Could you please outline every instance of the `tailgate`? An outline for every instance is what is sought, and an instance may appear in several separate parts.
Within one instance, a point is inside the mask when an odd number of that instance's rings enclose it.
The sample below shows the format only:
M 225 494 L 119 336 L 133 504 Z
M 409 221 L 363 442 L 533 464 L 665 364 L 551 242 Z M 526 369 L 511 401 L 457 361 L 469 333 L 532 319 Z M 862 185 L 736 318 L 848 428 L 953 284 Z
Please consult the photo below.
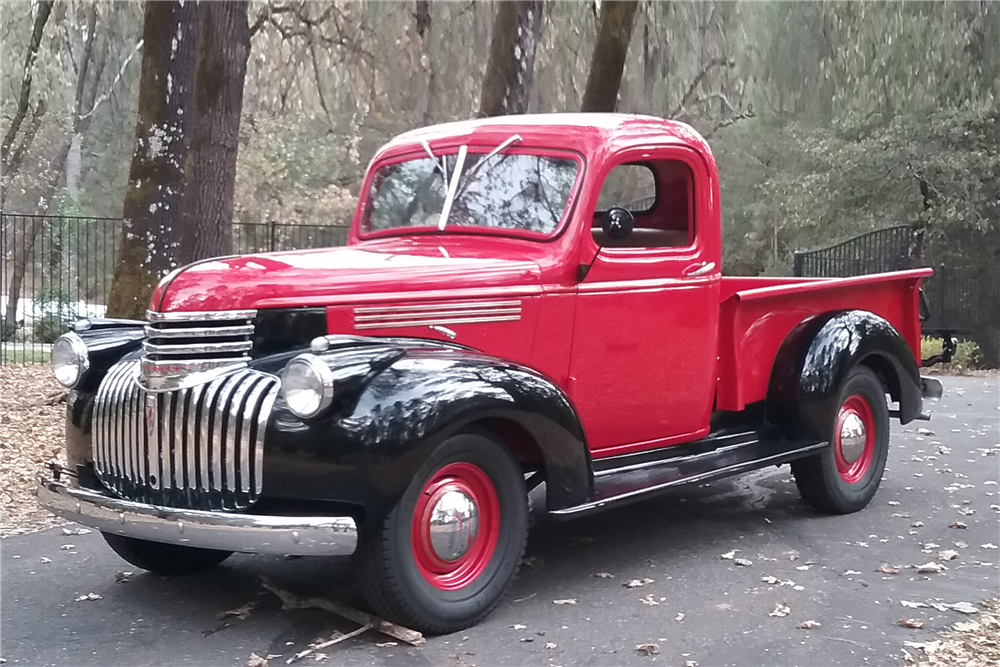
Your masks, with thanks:
M 829 312 L 847 310 L 864 310 L 875 314 L 890 322 L 906 341 L 919 365 L 920 353 L 919 290 L 920 281 L 932 274 L 931 268 L 844 278 L 761 278 L 723 277 L 721 290 L 717 398 L 716 410 L 742 410 L 746 405 L 765 399 L 774 359 L 780 346 L 792 329 L 806 319 Z

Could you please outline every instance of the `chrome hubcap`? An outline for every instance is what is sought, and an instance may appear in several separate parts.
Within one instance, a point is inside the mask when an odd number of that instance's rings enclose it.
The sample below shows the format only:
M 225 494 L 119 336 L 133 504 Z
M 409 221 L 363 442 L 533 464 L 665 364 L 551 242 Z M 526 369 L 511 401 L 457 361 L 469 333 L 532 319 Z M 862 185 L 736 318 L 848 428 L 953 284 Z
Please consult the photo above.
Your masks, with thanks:
M 463 492 L 456 490 L 450 490 L 442 494 L 433 508 L 430 517 L 430 543 L 436 555 L 445 562 L 454 561 L 462 557 L 468 550 L 478 530 L 478 510 L 473 500 Z
M 859 459 L 863 453 L 866 441 L 866 431 L 865 426 L 861 418 L 856 414 L 851 413 L 846 416 L 841 423 L 840 434 L 840 446 L 842 455 L 845 461 L 849 464 L 853 463 Z

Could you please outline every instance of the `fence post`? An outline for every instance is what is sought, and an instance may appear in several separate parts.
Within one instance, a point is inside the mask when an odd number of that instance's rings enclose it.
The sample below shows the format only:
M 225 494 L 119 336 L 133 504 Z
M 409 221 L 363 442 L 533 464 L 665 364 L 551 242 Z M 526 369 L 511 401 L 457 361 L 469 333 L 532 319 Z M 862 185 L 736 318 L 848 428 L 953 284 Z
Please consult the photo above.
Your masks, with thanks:
M 272 220 L 268 222 L 269 226 L 269 251 L 272 253 L 275 249 L 276 221 Z
M 797 277 L 801 277 L 802 275 L 804 253 L 798 252 L 796 251 L 794 254 L 793 267 L 793 275 Z

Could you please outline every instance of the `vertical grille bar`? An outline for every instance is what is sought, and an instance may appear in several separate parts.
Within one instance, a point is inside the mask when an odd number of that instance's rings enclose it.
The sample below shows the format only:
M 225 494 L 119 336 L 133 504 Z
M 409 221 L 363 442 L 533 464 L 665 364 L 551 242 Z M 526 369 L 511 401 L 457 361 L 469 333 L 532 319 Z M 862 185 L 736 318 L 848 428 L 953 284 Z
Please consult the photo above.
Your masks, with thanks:
M 213 449 L 211 459 L 211 468 L 212 482 L 216 490 L 222 490 L 226 488 L 223 476 L 223 469 L 226 441 L 226 427 L 228 407 L 234 391 L 238 385 L 235 381 L 236 376 L 230 376 L 225 382 L 220 390 L 213 415 L 214 419 L 212 434 Z
M 183 460 L 185 447 L 177 445 L 183 442 L 184 426 L 188 401 L 190 393 L 189 389 L 176 392 L 175 403 L 172 417 L 171 442 L 171 468 L 172 488 L 182 490 L 185 486 L 183 477 L 184 471 L 184 464 Z
M 239 469 L 239 482 L 240 488 L 249 492 L 254 492 L 251 483 L 251 468 L 254 449 L 253 432 L 254 421 L 251 417 L 260 408 L 261 398 L 270 387 L 272 382 L 260 376 L 257 383 L 247 397 L 246 408 L 243 412 L 242 426 L 240 436 Z
M 201 396 L 205 385 L 199 385 L 191 390 L 190 401 L 190 409 L 187 416 L 185 457 L 186 469 L 186 478 L 185 485 L 187 489 L 195 489 L 199 488 L 198 470 L 197 459 L 199 447 L 204 447 L 204 443 L 198 443 L 198 419 L 201 412 L 198 408 Z
M 276 380 L 272 380 L 270 391 L 265 396 L 258 413 L 254 452 L 253 469 L 254 473 L 252 491 L 255 496 L 260 494 L 262 490 L 263 464 L 263 448 L 267 422 L 277 396 L 278 384 Z

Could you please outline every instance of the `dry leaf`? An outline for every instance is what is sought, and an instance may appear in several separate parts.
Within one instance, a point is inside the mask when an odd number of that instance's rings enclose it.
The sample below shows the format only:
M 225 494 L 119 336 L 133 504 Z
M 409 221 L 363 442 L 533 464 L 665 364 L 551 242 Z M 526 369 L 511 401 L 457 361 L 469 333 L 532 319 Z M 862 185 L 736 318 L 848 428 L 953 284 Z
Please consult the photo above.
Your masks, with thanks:
M 922 628 L 924 626 L 924 622 L 920 620 L 911 618 L 909 619 L 901 619 L 898 621 L 898 625 L 909 628 L 916 629 Z
M 817 621 L 813 620 L 807 620 L 800 623 L 796 626 L 798 629 L 802 629 L 806 630 L 815 629 L 821 627 L 821 623 Z
M 654 583 L 654 580 L 649 578 L 644 578 L 642 579 L 634 579 L 627 582 L 623 584 L 624 587 L 631 588 L 641 587 L 647 584 Z
M 557 648 L 557 644 L 553 642 L 548 642 L 544 645 L 546 649 L 553 649 Z
M 735 558 L 734 563 L 739 566 L 745 567 L 749 567 L 753 565 L 753 562 L 747 559 L 743 558 Z
M 956 559 L 959 555 L 958 551 L 952 550 L 944 550 L 938 553 L 938 559 L 942 561 L 950 561 Z
M 245 620 L 252 613 L 258 602 L 256 601 L 251 601 L 240 607 L 222 612 L 218 614 L 217 618 L 222 619 L 229 617 L 234 617 L 240 620 Z
M 882 564 L 875 570 L 881 573 L 895 575 L 901 570 L 898 566 L 891 566 L 887 564 Z
M 510 626 L 510 627 L 515 630 L 522 630 L 526 629 L 527 626 L 523 624 L 514 624 Z
M 576 599 L 557 599 L 552 602 L 557 605 L 573 605 L 577 604 L 578 600 Z
M 260 657 L 256 653 L 252 652 L 246 664 L 247 667 L 268 667 L 269 661 L 265 658 Z
M 957 529 L 967 529 L 968 525 L 963 522 L 959 521 L 957 521 L 948 526 L 950 527 L 948 528 Z
M 642 644 L 636 645 L 636 649 L 638 652 L 648 656 L 650 655 L 654 655 L 659 653 L 659 645 L 654 643 L 649 644 Z
M 651 606 L 656 606 L 660 603 L 654 599 L 654 594 L 649 594 L 640 600 L 644 604 Z
M 675 616 L 674 620 L 678 622 L 682 621 L 686 615 L 682 612 L 680 612 Z
M 133 572 L 129 571 L 123 572 L 117 572 L 115 575 L 115 581 L 118 583 L 128 583 L 131 579 Z
M 89 594 L 82 595 L 76 598 L 75 597 L 75 601 L 92 601 L 104 599 L 102 596 L 94 593 L 87 593 Z
M 727 552 L 720 555 L 720 558 L 724 560 L 733 560 L 737 551 L 738 550 L 734 550 Z
M 599 578 L 602 578 L 611 579 L 615 578 L 613 574 L 606 572 L 599 572 L 592 575 Z
M 786 604 L 782 603 L 776 603 L 775 607 L 768 615 L 772 617 L 787 617 L 790 613 L 790 608 Z
M 938 563 L 934 562 L 930 562 L 917 566 L 915 566 L 918 573 L 938 573 L 947 569 L 946 567 Z

